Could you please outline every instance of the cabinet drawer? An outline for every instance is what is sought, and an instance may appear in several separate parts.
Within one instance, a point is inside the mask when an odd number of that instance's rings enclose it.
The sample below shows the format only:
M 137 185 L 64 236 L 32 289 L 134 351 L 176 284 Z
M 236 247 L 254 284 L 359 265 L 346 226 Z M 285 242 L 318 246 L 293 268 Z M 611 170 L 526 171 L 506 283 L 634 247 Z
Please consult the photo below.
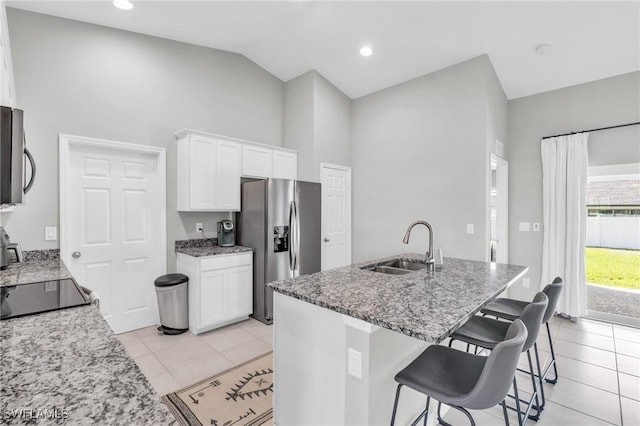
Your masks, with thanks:
M 210 270 L 227 268 L 252 264 L 253 252 L 244 252 L 237 254 L 219 255 L 208 257 L 201 259 L 200 270 L 202 272 Z

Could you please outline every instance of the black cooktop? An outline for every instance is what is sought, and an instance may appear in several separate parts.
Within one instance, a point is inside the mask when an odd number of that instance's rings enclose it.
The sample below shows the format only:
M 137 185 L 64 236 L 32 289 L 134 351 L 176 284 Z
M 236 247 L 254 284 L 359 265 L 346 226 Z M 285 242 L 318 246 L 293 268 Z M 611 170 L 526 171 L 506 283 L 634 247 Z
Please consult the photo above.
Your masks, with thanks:
M 89 298 L 82 290 L 73 279 L 62 279 L 12 286 L 6 286 L 0 287 L 1 302 L 0 309 L 0 319 L 4 320 L 21 316 L 78 306 L 90 304 Z

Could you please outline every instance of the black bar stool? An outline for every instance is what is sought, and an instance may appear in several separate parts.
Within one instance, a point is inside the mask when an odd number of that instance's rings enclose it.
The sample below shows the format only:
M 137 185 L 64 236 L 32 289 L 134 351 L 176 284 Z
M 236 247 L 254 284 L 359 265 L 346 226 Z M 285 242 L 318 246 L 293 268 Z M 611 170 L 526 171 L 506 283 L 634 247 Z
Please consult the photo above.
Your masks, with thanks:
M 541 391 L 541 396 L 543 400 L 543 405 L 545 400 L 544 389 L 542 385 L 543 381 L 556 385 L 558 378 L 558 374 L 556 360 L 549 323 L 556 310 L 563 287 L 564 283 L 561 277 L 556 277 L 551 284 L 546 285 L 542 291 L 549 298 L 549 302 L 543 318 L 543 322 L 546 326 L 551 355 L 551 360 L 548 366 L 545 367 L 544 372 L 540 374 L 539 358 L 537 354 L 537 344 L 535 345 L 536 357 L 536 361 L 538 364 L 538 373 Z M 499 298 L 489 303 L 481 310 L 482 314 L 513 321 L 514 320 L 520 318 L 522 311 L 528 302 L 513 299 L 503 298 Z M 549 380 L 547 376 L 553 366 L 554 378 Z
M 517 383 L 514 379 L 514 391 L 519 421 L 521 426 L 525 424 L 527 418 L 538 421 L 545 402 L 541 404 L 538 398 L 539 391 L 536 382 L 536 375 L 533 364 L 530 350 L 535 344 L 537 336 L 542 325 L 542 319 L 548 305 L 548 297 L 540 291 L 534 298 L 533 302 L 527 304 L 522 311 L 520 318 L 527 328 L 528 337 L 521 351 L 527 353 L 529 368 L 528 374 L 530 375 L 533 391 L 530 399 L 526 402 L 527 406 L 523 413 L 520 409 L 520 399 L 518 395 Z M 456 339 L 482 348 L 493 349 L 504 340 L 511 323 L 480 316 L 474 316 L 464 324 L 451 335 L 449 345 Z M 532 407 L 536 410 L 536 414 L 530 415 Z M 537 358 L 537 349 L 535 352 Z
M 467 409 L 486 409 L 498 404 L 502 406 L 506 425 L 509 425 L 505 400 L 514 377 L 521 352 L 527 338 L 527 329 L 522 321 L 517 320 L 510 324 L 502 342 L 496 345 L 489 356 L 481 356 L 438 345 L 429 346 L 425 351 L 394 377 L 398 383 L 391 421 L 391 425 L 394 425 L 401 388 L 406 386 L 427 396 L 426 408 L 411 425 L 416 426 L 422 417 L 426 426 L 430 399 L 433 398 L 438 401 L 438 419 L 442 425 L 451 426 L 440 418 L 440 407 L 443 403 L 463 412 L 469 419 L 472 426 L 476 426 L 473 418 Z

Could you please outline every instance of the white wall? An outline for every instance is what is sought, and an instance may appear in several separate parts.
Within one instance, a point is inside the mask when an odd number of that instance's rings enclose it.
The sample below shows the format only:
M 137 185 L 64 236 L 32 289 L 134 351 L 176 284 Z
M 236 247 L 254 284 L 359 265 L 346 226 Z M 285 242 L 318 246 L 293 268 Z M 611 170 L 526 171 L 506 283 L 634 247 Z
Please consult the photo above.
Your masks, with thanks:
M 351 100 L 332 84 L 316 71 L 310 71 L 294 79 L 286 82 L 284 92 L 284 121 L 283 125 L 284 147 L 298 150 L 298 179 L 302 180 L 320 182 L 320 163 L 325 162 L 345 166 L 351 166 Z
M 510 296 L 529 301 L 539 289 L 542 253 L 542 232 L 518 232 L 518 221 L 542 222 L 542 169 L 540 153 L 540 144 L 542 137 L 576 131 L 640 121 L 640 71 L 602 80 L 509 101 L 509 146 L 510 180 L 509 196 L 510 240 L 509 259 L 511 263 L 530 266 L 528 276 L 531 280 L 531 288 L 523 288 L 519 282 L 510 288 Z M 608 159 L 590 154 L 590 164 L 637 162 L 639 153 L 637 141 L 612 145 L 617 138 L 606 139 L 606 131 L 590 134 L 589 151 L 609 153 Z
M 586 229 L 586 246 L 597 247 L 631 249 L 640 250 L 640 217 L 619 217 L 597 216 L 592 216 L 587 218 Z
M 57 248 L 58 242 L 44 241 L 44 226 L 58 226 L 58 133 L 65 133 L 167 148 L 167 252 L 169 271 L 175 266 L 173 240 L 200 236 L 194 232 L 196 222 L 204 222 L 211 235 L 215 235 L 215 223 L 228 214 L 176 213 L 176 154 L 174 132 L 185 127 L 276 145 L 282 145 L 283 83 L 241 55 L 8 8 L 8 16 L 19 105 L 25 112 L 27 143 L 38 164 L 38 176 L 24 206 L 17 206 L 13 213 L 3 214 L 3 221 L 13 240 L 22 243 L 23 249 Z
M 496 137 L 505 138 L 507 117 L 506 100 L 487 56 L 482 56 L 355 100 L 352 111 L 353 201 L 353 262 L 405 252 L 426 252 L 428 245 L 426 229 L 415 228 L 409 246 L 402 244 L 402 239 L 408 225 L 414 220 L 424 219 L 432 224 L 434 231 L 434 246 L 443 248 L 444 255 L 484 261 L 488 252 L 489 212 L 488 196 L 490 171 L 488 150 Z M 466 234 L 466 226 L 469 222 L 475 225 L 475 235 Z

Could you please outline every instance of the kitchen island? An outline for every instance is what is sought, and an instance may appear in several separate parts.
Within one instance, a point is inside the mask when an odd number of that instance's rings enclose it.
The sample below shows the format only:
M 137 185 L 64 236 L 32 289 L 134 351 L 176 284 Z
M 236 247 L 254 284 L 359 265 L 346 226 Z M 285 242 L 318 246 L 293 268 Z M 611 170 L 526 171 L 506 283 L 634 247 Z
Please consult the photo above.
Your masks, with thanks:
M 420 270 L 401 275 L 393 275 L 367 270 L 399 258 L 419 262 L 425 257 L 417 254 L 404 254 L 399 256 L 371 261 L 269 284 L 274 290 L 274 335 L 275 391 L 274 406 L 275 422 L 278 426 L 312 424 L 389 424 L 395 388 L 394 376 L 429 345 L 440 343 L 469 318 L 525 274 L 528 267 L 446 258 L 441 271 Z M 424 409 L 424 397 L 409 390 L 400 401 L 397 424 L 407 424 Z
M 0 321 L 0 357 L 2 364 L 0 371 L 0 418 L 4 424 L 62 423 L 66 424 L 163 425 L 176 424 L 176 420 L 146 379 L 144 375 L 108 326 L 95 305 L 86 305 Z M 63 262 L 55 255 L 10 265 L 8 269 L 0 271 L 0 286 L 22 285 L 32 282 L 72 278 Z

